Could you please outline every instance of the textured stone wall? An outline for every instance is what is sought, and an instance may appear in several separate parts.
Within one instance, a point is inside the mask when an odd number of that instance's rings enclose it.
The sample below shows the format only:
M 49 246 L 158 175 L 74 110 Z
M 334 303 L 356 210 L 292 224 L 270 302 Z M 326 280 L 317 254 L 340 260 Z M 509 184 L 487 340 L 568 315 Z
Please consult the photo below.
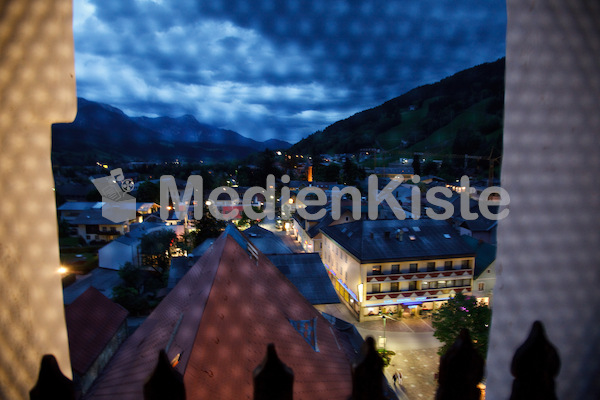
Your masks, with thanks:
M 549 339 L 557 346 L 563 364 L 556 384 L 559 399 L 600 399 L 600 325 L 597 314 L 600 307 L 600 11 L 600 2 L 593 0 L 508 0 L 507 68 L 504 145 L 504 157 L 502 165 L 502 185 L 510 195 L 510 216 L 499 223 L 498 238 L 497 281 L 494 291 L 494 305 L 488 364 L 488 400 L 508 399 L 511 387 L 510 363 L 515 350 L 526 338 L 534 320 L 539 319 L 545 324 Z
M 57 272 L 59 261 L 56 212 L 50 156 L 51 142 L 51 123 L 72 120 L 76 113 L 76 100 L 74 70 L 71 6 L 71 0 L 5 0 L 0 2 L 0 257 L 0 399 L 26 399 L 37 378 L 42 355 L 48 353 L 55 355 L 65 375 L 71 376 L 60 276 Z

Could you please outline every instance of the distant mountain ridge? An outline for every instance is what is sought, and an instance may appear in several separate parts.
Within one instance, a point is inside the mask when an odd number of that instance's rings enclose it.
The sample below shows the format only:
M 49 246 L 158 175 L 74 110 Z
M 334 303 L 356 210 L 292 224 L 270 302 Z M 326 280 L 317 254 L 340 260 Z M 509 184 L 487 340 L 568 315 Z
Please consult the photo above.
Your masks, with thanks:
M 52 125 L 53 157 L 59 164 L 65 164 L 76 152 L 78 160 L 84 163 L 97 159 L 97 155 L 116 160 L 128 160 L 139 159 L 149 161 L 170 161 L 176 159 L 219 161 L 245 157 L 250 153 L 267 149 L 287 149 L 292 145 L 284 141 L 273 139 L 261 142 L 245 137 L 233 131 L 219 128 L 197 121 L 195 117 L 188 115 L 177 117 L 129 117 L 123 111 L 110 105 L 78 98 L 78 110 L 76 118 L 72 123 L 61 123 Z
M 499 152 L 502 147 L 505 58 L 489 63 L 485 63 L 459 72 L 436 83 L 421 86 L 371 109 L 365 110 L 329 126 L 322 131 L 315 132 L 292 146 L 290 151 L 300 154 L 317 154 L 356 153 L 362 148 L 379 148 L 395 154 L 417 152 L 425 152 L 437 154 L 466 154 L 484 156 L 489 156 L 492 151 Z

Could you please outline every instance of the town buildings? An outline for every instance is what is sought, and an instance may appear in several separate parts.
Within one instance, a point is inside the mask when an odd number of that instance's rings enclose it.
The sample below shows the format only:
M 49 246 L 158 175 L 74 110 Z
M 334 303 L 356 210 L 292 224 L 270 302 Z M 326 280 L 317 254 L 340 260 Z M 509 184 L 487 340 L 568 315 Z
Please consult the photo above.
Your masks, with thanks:
M 143 397 L 142 390 L 145 380 L 154 370 L 160 349 L 165 350 L 174 367 L 183 377 L 188 400 L 252 398 L 252 371 L 263 361 L 268 343 L 274 343 L 280 359 L 294 371 L 294 399 L 327 400 L 346 400 L 351 394 L 351 381 L 350 364 L 357 352 L 348 333 L 339 330 L 320 314 L 265 256 L 233 226 L 229 225 L 224 233 L 218 238 L 146 320 L 121 347 L 84 399 L 138 400 Z

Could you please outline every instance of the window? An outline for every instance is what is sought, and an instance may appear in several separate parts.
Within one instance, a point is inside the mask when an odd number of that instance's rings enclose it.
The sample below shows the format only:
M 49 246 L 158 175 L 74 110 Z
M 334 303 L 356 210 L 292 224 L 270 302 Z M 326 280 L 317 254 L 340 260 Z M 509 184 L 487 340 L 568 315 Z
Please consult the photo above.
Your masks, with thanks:
M 446 281 L 438 281 L 438 288 L 442 288 L 446 287 Z
M 438 288 L 438 282 L 436 281 L 431 281 L 433 282 L 428 282 L 429 286 L 429 288 Z
M 399 283 L 397 282 L 392 282 L 390 287 L 390 291 L 392 292 L 396 292 L 399 291 Z
M 422 282 L 422 289 L 424 289 L 424 290 L 429 288 L 429 282 Z
M 391 267 L 391 273 L 394 274 L 398 274 L 400 272 L 400 268 L 399 264 L 393 264 Z
M 427 262 L 427 271 L 430 272 L 435 271 L 435 264 L 437 263 L 433 262 Z
M 482 282 L 478 284 L 478 290 L 480 291 L 484 291 L 485 289 L 485 283 Z
M 445 261 L 444 264 L 444 269 L 447 270 L 452 270 L 453 262 L 451 261 Z
M 372 275 L 380 275 L 382 274 L 382 270 L 381 265 L 377 265 L 372 267 Z
M 417 282 L 416 281 L 412 281 L 410 282 L 409 283 L 409 290 L 416 290 L 417 288 L 417 284 L 416 286 Z
M 462 263 L 462 269 L 469 269 L 470 267 L 470 260 L 463 260 Z
M 417 272 L 418 270 L 418 264 L 416 263 L 411 263 L 409 266 L 409 272 Z
M 371 287 L 372 288 L 371 293 L 379 293 L 381 290 L 381 284 L 372 284 Z

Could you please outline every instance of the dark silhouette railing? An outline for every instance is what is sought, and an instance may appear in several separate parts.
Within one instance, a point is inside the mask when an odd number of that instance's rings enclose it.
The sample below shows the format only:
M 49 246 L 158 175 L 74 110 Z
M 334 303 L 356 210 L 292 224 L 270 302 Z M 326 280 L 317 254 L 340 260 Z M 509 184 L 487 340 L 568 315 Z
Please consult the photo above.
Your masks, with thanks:
M 512 361 L 511 372 L 514 378 L 510 400 L 556 400 L 554 381 L 560 370 L 560 361 L 556 348 L 547 340 L 542 322 L 536 321 L 533 325 L 528 338 L 516 351 Z M 479 400 L 482 394 L 478 386 L 483 377 L 484 361 L 474 348 L 468 331 L 463 329 L 454 343 L 440 359 L 438 386 L 435 400 Z M 383 371 L 383 361 L 375 347 L 375 340 L 369 336 L 363 344 L 359 355 L 352 365 L 352 394 L 350 400 L 386 400 L 391 398 Z M 280 360 L 273 344 L 268 344 L 265 360 L 253 371 L 254 400 L 293 400 L 294 372 Z M 143 386 L 144 400 L 184 400 L 186 396 L 183 378 L 170 364 L 165 352 L 161 349 L 156 368 Z M 38 381 L 30 393 L 30 400 L 75 400 L 75 390 L 73 382 L 63 375 L 54 356 L 46 354 L 42 359 Z

